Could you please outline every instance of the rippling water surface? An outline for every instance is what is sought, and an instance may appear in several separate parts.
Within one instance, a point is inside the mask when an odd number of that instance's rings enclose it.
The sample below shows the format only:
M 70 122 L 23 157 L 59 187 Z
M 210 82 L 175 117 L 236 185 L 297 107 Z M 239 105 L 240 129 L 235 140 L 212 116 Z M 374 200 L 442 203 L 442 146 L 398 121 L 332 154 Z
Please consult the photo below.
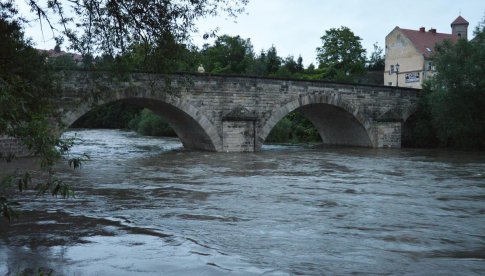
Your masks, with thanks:
M 77 130 L 67 132 L 66 136 L 78 135 L 83 141 L 73 151 L 88 153 L 93 159 L 75 172 L 62 164 L 58 166 L 59 176 L 75 186 L 76 198 L 67 200 L 26 196 L 19 198 L 28 216 L 0 230 L 0 261 L 0 273 L 14 275 L 27 269 L 54 269 L 54 274 L 79 275 L 253 275 L 309 275 L 374 274 L 485 275 L 485 154 L 427 150 L 390 150 L 327 148 L 304 146 L 264 146 L 263 152 L 240 154 L 185 151 L 177 139 L 163 139 L 139 136 L 133 133 L 111 130 Z

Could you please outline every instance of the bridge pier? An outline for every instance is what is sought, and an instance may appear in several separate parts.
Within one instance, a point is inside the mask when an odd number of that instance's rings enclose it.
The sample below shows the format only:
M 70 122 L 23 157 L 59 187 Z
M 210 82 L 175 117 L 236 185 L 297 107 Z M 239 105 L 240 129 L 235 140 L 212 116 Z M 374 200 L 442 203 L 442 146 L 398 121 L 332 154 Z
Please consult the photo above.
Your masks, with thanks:
M 256 128 L 257 116 L 251 111 L 241 106 L 238 106 L 224 116 L 222 118 L 222 148 L 224 152 L 253 152 L 257 151 L 256 138 Z
M 255 143 L 255 121 L 223 121 L 223 152 L 256 152 Z
M 373 148 L 401 148 L 401 140 L 402 122 L 375 122 L 372 127 L 373 143 Z
M 116 101 L 126 101 L 147 108 L 163 116 L 174 129 L 186 148 L 222 152 L 250 152 L 259 151 L 270 132 L 277 123 L 292 111 L 300 112 L 311 121 L 317 129 L 324 144 L 343 146 L 355 146 L 375 148 L 401 148 L 401 125 L 412 113 L 416 107 L 418 90 L 405 88 L 356 84 L 334 83 L 321 81 L 291 80 L 237 76 L 227 76 L 207 74 L 181 74 L 167 75 L 143 73 L 127 73 L 122 79 L 110 73 L 104 74 L 97 72 L 74 71 L 59 73 L 60 85 L 64 91 L 62 99 L 59 99 L 59 109 L 64 112 L 63 120 L 68 126 L 95 106 Z M 0 140 L 0 151 L 13 150 L 17 147 L 8 140 Z

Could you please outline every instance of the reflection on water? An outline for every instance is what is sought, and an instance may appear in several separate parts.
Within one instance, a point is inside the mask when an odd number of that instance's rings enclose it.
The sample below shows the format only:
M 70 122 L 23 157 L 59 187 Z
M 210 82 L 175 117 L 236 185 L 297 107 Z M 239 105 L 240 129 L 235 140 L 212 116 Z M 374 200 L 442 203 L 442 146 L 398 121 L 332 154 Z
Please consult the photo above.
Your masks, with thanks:
M 28 212 L 17 223 L 0 228 L 0 260 L 0 274 L 15 274 L 27 268 L 47 268 L 66 275 L 131 275 L 135 274 L 158 275 L 230 275 L 351 274 L 485 274 L 485 155 L 446 151 L 324 148 L 305 146 L 264 146 L 264 152 L 237 154 L 184 151 L 178 140 L 141 137 L 133 133 L 109 130 L 77 130 L 78 135 L 84 141 L 73 151 L 89 153 L 93 159 L 80 170 L 73 171 L 60 164 L 57 169 L 61 178 L 76 185 L 77 198 L 67 200 L 53 200 L 47 197 L 33 199 L 27 195 L 20 198 Z M 75 130 L 65 134 L 72 136 Z

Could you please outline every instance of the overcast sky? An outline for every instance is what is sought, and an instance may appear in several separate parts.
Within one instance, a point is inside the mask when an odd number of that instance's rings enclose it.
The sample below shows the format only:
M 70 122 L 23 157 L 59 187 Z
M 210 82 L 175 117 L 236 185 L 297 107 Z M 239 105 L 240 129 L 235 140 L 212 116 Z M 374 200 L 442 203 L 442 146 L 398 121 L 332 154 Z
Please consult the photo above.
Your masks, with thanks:
M 243 38 L 250 38 L 254 48 L 257 53 L 274 45 L 280 56 L 285 57 L 292 54 L 296 59 L 301 54 L 305 65 L 316 62 L 316 48 L 322 44 L 320 38 L 329 28 L 349 27 L 354 33 L 362 38 L 362 43 L 369 53 L 373 50 L 372 46 L 376 41 L 383 49 L 385 36 L 396 26 L 409 29 L 417 29 L 422 26 L 427 28 L 436 28 L 438 32 L 451 33 L 450 23 L 460 14 L 470 23 L 469 30 L 470 35 L 485 15 L 485 1 L 481 0 L 409 0 L 405 1 L 357 0 L 250 0 L 245 13 L 240 15 L 237 19 L 214 18 L 200 20 L 198 24 L 201 34 L 194 34 L 194 42 L 199 45 L 209 42 L 201 38 L 203 33 L 219 26 L 219 34 L 239 35 Z M 26 34 L 34 39 L 37 48 L 52 49 L 55 43 L 50 39 L 48 34 L 44 33 L 45 43 L 38 26 L 34 25 L 26 30 Z M 26 0 L 17 0 L 21 5 Z M 20 5 L 21 10 L 26 11 Z

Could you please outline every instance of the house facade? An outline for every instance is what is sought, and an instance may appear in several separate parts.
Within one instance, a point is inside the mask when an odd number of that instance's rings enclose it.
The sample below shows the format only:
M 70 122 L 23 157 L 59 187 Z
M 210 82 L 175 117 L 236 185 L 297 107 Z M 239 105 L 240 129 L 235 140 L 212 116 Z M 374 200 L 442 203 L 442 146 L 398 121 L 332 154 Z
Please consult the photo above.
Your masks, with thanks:
M 436 32 L 438 31 L 432 28 L 426 31 L 423 26 L 417 30 L 403 29 L 399 27 L 395 27 L 386 37 L 385 46 L 385 60 L 384 85 L 414 88 L 422 88 L 423 81 L 431 77 L 435 72 L 432 56 L 436 44 L 448 40 L 455 42 L 459 39 L 467 39 L 469 23 L 462 17 L 460 16 L 451 23 L 452 34 Z

